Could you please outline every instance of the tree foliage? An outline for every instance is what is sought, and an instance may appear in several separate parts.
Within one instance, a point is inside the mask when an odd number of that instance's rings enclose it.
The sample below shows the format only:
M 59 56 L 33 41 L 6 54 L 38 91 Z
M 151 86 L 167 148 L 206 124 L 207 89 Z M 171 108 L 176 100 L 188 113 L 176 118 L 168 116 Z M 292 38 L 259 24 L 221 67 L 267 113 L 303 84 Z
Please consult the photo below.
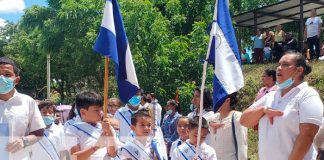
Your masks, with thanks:
M 34 6 L 27 9 L 21 20 L 16 24 L 7 25 L 0 33 L 4 35 L 10 35 L 10 39 L 0 38 L 0 54 L 12 57 L 20 63 L 23 69 L 23 80 L 20 89 L 38 99 L 45 99 L 46 89 L 46 55 L 51 54 L 51 91 L 60 95 L 60 102 L 70 102 L 76 93 L 85 89 L 91 89 L 102 93 L 103 83 L 103 57 L 93 52 L 92 48 L 98 33 L 102 17 L 104 1 L 92 0 L 48 0 L 48 7 Z M 185 111 L 187 106 L 191 103 L 190 99 L 193 88 L 200 85 L 202 69 L 202 61 L 205 59 L 209 37 L 206 30 L 212 20 L 215 0 L 119 0 L 120 7 L 134 61 L 138 79 L 141 87 L 147 92 L 155 92 L 163 104 L 167 100 L 175 97 L 176 88 L 180 89 L 180 101 Z M 256 8 L 278 0 L 232 0 L 230 4 L 231 13 L 235 14 Z M 114 63 L 110 63 L 109 93 L 114 96 L 118 95 L 116 87 Z M 211 86 L 211 76 L 207 76 L 207 85 Z M 244 32 L 243 37 L 249 37 L 248 32 Z

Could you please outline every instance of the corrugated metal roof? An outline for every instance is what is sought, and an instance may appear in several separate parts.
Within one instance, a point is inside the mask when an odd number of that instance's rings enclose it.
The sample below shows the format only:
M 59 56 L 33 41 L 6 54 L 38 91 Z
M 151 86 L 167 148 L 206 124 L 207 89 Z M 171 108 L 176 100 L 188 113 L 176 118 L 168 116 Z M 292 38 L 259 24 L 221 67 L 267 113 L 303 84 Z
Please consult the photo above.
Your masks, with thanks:
M 247 12 L 239 14 L 233 17 L 232 17 L 237 26 L 246 27 L 253 27 L 255 22 L 254 21 L 254 17 L 256 17 L 257 21 L 257 27 L 260 28 L 271 27 L 275 26 L 279 24 L 283 24 L 288 23 L 294 21 L 299 21 L 300 17 L 300 0 L 286 0 L 272 5 L 266 6 Z M 312 9 L 316 8 L 317 15 L 323 15 L 324 13 L 324 0 L 303 0 L 303 17 L 306 18 L 310 17 L 310 13 Z

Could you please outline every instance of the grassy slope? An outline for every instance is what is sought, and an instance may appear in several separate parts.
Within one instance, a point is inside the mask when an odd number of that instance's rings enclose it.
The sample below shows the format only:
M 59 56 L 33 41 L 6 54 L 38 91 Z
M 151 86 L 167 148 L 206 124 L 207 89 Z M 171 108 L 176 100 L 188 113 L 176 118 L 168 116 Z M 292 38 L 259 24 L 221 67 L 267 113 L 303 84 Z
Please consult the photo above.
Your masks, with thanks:
M 241 91 L 239 95 L 241 105 L 239 106 L 238 110 L 243 110 L 249 106 L 253 101 L 257 92 L 261 85 L 261 76 L 264 70 L 268 68 L 271 69 L 275 69 L 276 64 L 272 64 L 268 63 L 270 64 L 260 65 L 245 65 L 244 64 L 243 69 L 245 80 L 245 86 Z M 323 102 L 324 98 L 324 61 L 318 61 L 316 62 L 310 63 L 310 64 L 312 68 L 312 72 L 307 76 L 305 80 L 307 80 L 310 86 L 313 86 L 319 93 Z M 250 159 L 253 160 L 258 159 L 257 152 L 257 133 L 251 129 L 249 129 L 248 148 L 249 146 L 248 154 Z

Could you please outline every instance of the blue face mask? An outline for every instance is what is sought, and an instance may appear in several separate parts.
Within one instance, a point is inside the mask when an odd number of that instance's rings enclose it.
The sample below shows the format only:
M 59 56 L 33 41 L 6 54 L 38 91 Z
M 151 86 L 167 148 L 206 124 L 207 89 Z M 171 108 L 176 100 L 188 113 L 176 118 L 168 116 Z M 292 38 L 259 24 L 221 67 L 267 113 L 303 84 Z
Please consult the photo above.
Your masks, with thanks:
M 285 81 L 279 84 L 277 81 L 276 84 L 280 90 L 285 89 L 291 86 L 292 86 L 292 85 L 294 82 L 295 81 L 291 78 L 290 78 Z
M 54 121 L 54 117 L 50 116 L 42 116 L 44 122 L 46 126 L 51 125 Z
M 4 77 L 2 74 L 0 77 L 0 94 L 6 94 L 10 92 L 14 87 L 14 80 L 8 77 Z
M 131 99 L 130 98 L 128 102 L 131 106 L 135 107 L 139 105 L 141 101 L 141 97 L 139 96 L 135 96 L 137 95 L 133 96 Z

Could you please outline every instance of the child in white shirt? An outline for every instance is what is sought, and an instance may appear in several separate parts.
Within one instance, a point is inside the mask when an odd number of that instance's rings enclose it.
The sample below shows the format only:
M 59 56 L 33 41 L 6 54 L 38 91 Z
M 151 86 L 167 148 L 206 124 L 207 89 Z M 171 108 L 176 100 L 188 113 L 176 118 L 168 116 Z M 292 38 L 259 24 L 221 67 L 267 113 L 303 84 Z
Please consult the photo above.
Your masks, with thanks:
M 192 119 L 190 119 L 189 124 L 189 139 L 179 146 L 174 150 L 172 155 L 171 160 L 190 160 L 195 159 L 196 151 L 197 139 L 198 135 L 199 117 L 197 116 Z M 208 124 L 206 119 L 202 117 L 202 125 L 200 139 L 200 143 L 198 149 L 198 159 L 203 160 L 217 160 L 215 150 L 204 142 L 209 132 Z
M 63 126 L 54 124 L 55 118 L 55 111 L 56 111 L 54 103 L 50 101 L 41 101 L 38 105 L 40 111 L 44 122 L 46 126 L 45 132 L 44 133 L 44 137 L 32 146 L 33 153 L 32 155 L 33 159 L 42 159 L 47 160 L 45 159 L 58 160 L 62 159 L 67 156 L 68 156 L 68 153 L 65 146 L 65 138 L 63 128 Z
M 131 119 L 131 128 L 134 133 L 135 133 L 135 137 L 131 140 L 126 142 L 124 146 L 119 150 L 118 157 L 121 159 L 142 160 L 150 160 L 154 159 L 153 152 L 151 148 L 151 142 L 149 137 L 151 136 L 152 130 L 152 118 L 149 114 L 144 108 L 133 115 Z
M 179 138 L 173 142 L 170 149 L 170 157 L 172 157 L 171 155 L 172 155 L 174 150 L 179 146 L 185 142 L 189 137 L 189 128 L 188 130 L 189 124 L 189 118 L 185 116 L 183 116 L 179 118 L 177 122 L 177 132 L 179 136 Z
M 71 125 L 66 129 L 66 134 L 73 137 L 74 136 L 76 140 L 70 150 L 73 155 L 73 159 L 88 159 L 92 160 L 103 159 L 107 160 L 111 159 L 117 155 L 117 147 L 114 129 L 110 124 L 110 120 L 105 117 L 101 123 L 100 122 L 103 114 L 102 109 L 103 102 L 101 97 L 97 93 L 93 92 L 86 91 L 81 93 L 76 96 L 76 107 L 78 112 L 82 119 L 82 122 L 78 122 Z

